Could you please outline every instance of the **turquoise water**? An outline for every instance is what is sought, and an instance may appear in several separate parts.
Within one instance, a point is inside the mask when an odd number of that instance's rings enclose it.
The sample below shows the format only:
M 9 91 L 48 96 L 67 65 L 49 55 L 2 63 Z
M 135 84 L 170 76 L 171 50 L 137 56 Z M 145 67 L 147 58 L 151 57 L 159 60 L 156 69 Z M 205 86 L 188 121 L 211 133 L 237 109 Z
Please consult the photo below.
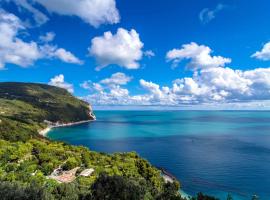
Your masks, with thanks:
M 97 121 L 72 127 L 56 128 L 48 133 L 48 137 L 57 140 L 62 140 L 77 145 L 84 145 L 88 147 L 92 150 L 105 152 L 109 153 L 123 151 L 135 151 L 155 165 L 166 168 L 180 180 L 184 191 L 189 194 L 194 194 L 200 191 L 220 197 L 221 199 L 225 199 L 227 193 L 231 193 L 237 199 L 249 199 L 254 194 L 259 195 L 262 200 L 270 200 L 270 112 L 264 111 L 96 111 Z

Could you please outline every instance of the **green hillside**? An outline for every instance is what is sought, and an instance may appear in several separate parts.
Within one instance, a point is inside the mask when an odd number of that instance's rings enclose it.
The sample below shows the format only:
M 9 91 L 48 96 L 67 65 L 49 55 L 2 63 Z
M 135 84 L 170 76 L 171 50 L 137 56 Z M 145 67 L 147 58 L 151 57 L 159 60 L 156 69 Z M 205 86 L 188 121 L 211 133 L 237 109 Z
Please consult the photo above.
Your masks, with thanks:
M 42 84 L 22 83 L 5 82 L 0 84 L 0 138 L 12 141 L 22 140 L 25 141 L 28 139 L 35 137 L 39 137 L 37 131 L 48 126 L 44 122 L 44 120 L 63 123 L 92 119 L 88 112 L 90 112 L 89 105 L 85 102 L 76 98 L 64 89 L 52 86 Z

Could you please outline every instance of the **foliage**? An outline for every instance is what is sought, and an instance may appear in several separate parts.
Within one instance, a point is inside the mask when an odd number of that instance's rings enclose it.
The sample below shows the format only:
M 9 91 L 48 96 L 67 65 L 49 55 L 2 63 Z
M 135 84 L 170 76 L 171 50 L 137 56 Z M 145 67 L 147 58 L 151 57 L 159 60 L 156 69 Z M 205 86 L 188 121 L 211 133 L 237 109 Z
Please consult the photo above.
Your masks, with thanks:
M 62 166 L 63 170 L 70 170 L 78 166 L 80 166 L 80 164 L 77 159 L 73 157 L 69 157 Z
M 157 198 L 157 200 L 168 200 L 166 199 L 175 200 L 182 200 L 182 198 L 174 191 L 179 191 L 180 187 L 179 183 L 177 182 L 169 183 L 171 182 L 169 182 L 164 185 L 164 187 L 163 191 Z
M 24 186 L 18 183 L 14 182 L 0 182 L 0 195 L 2 200 L 34 200 L 38 199 L 45 200 L 51 200 L 53 199 L 53 195 L 51 195 L 48 191 L 41 187 L 37 185 L 31 184 L 27 186 Z
M 130 179 L 126 177 L 114 175 L 115 176 L 109 176 L 105 174 L 101 174 L 100 176 L 92 186 L 92 199 L 95 200 L 115 200 L 119 199 L 124 200 L 135 200 L 144 199 L 144 198 L 146 194 L 146 182 L 142 180 Z
M 48 193 L 58 199 L 77 199 L 88 198 L 101 199 L 98 193 L 107 191 L 108 195 L 112 198 L 118 195 L 124 199 L 137 199 L 137 197 L 144 197 L 144 199 L 155 199 L 159 196 L 165 196 L 168 194 L 171 196 L 178 196 L 179 183 L 176 181 L 172 187 L 168 186 L 160 175 L 160 171 L 155 168 L 147 161 L 141 158 L 135 152 L 125 153 L 118 153 L 110 155 L 91 151 L 84 147 L 68 145 L 64 143 L 51 141 L 40 139 L 32 139 L 25 142 L 13 142 L 0 140 L 0 181 L 5 182 L 14 182 L 24 185 L 28 185 L 33 182 L 37 185 L 45 187 L 44 195 Z M 65 171 L 79 166 L 82 170 L 85 168 L 90 167 L 95 170 L 91 176 L 87 177 L 78 176 L 71 184 L 60 184 L 47 176 L 52 173 L 54 169 L 58 168 L 60 165 Z M 17 185 L 20 191 L 25 191 L 25 188 L 22 189 Z M 134 195 L 131 191 L 136 191 Z M 118 191 L 117 194 L 112 191 Z

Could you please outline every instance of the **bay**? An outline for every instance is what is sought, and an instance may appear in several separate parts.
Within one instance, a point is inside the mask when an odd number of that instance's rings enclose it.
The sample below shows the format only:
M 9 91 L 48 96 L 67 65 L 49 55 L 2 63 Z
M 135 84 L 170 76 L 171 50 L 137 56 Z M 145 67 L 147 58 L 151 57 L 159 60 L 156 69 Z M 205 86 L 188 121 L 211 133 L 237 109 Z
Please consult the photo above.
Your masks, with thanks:
M 61 140 L 76 145 L 83 145 L 88 147 L 92 150 L 109 153 L 120 152 L 135 151 L 141 156 L 150 161 L 153 165 L 165 168 L 173 174 L 180 180 L 182 189 L 187 193 L 193 195 L 200 191 L 209 194 L 214 195 L 222 199 L 226 199 L 227 194 L 231 193 L 235 199 L 239 199 L 243 200 L 250 199 L 252 195 L 256 194 L 263 200 L 270 200 L 270 111 L 95 111 L 97 120 L 93 122 L 70 127 L 54 128 L 48 133 L 48 137 L 55 140 Z

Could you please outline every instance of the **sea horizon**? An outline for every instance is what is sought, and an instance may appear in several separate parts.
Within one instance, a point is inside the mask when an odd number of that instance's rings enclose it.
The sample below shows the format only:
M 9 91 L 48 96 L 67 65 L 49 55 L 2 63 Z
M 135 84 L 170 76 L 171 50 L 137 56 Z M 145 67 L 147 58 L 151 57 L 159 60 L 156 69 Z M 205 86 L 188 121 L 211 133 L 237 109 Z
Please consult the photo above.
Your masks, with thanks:
M 270 111 L 270 108 L 237 108 L 239 109 L 224 108 L 220 109 L 216 108 L 201 108 L 203 107 L 197 108 L 184 108 L 180 106 L 169 106 L 167 107 L 163 105 L 159 106 L 129 106 L 121 105 L 119 106 L 111 105 L 109 106 L 93 106 L 93 110 L 96 111 L 266 111 L 266 112 Z

